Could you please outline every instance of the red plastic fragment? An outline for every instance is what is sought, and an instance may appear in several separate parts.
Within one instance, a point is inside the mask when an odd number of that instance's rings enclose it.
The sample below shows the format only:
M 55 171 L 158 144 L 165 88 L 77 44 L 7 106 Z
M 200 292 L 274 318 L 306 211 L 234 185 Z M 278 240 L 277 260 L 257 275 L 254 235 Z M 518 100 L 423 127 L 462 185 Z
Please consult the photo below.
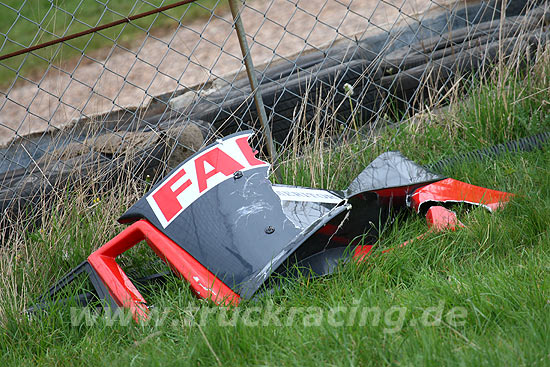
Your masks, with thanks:
M 116 303 L 121 307 L 130 309 L 134 319 L 138 322 L 148 317 L 148 309 L 145 300 L 124 272 L 116 262 L 115 258 L 144 239 L 155 253 L 175 271 L 177 275 L 187 280 L 195 294 L 201 298 L 210 299 L 220 305 L 239 304 L 240 297 L 189 254 L 146 220 L 140 220 L 131 225 L 88 257 L 88 261 L 107 287 Z
M 428 209 L 426 219 L 428 224 L 429 230 L 413 239 L 406 241 L 398 246 L 399 249 L 415 241 L 423 239 L 432 233 L 439 232 L 449 229 L 454 231 L 458 228 L 462 228 L 466 227 L 457 219 L 456 213 L 442 206 L 433 206 Z M 386 253 L 391 251 L 395 248 L 389 248 L 381 252 Z
M 492 212 L 500 208 L 512 198 L 513 194 L 489 189 L 465 183 L 454 179 L 449 178 L 425 186 L 417 190 L 411 197 L 411 201 L 410 205 L 415 211 L 420 212 L 424 203 L 464 203 L 483 206 Z
M 448 229 L 453 231 L 457 229 L 457 227 L 465 227 L 457 218 L 456 213 L 442 206 L 433 206 L 428 209 L 426 216 L 428 227 L 432 230 L 437 231 L 442 231 Z
M 357 262 L 361 262 L 365 260 L 365 259 L 369 254 L 373 246 L 371 245 L 357 245 L 354 250 L 353 257 Z

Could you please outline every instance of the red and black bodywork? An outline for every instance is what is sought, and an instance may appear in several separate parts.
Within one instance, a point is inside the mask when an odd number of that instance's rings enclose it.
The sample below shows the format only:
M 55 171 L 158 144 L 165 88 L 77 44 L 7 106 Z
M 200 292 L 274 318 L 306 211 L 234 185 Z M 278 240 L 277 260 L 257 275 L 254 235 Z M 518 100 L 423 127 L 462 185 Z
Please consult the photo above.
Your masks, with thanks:
M 398 152 L 387 152 L 376 158 L 343 192 L 273 184 L 268 180 L 269 164 L 256 158 L 248 142 L 250 131 L 228 136 L 205 148 L 182 163 L 130 208 L 118 221 L 131 224 L 124 231 L 93 253 L 81 264 L 56 284 L 45 296 L 52 297 L 82 272 L 88 273 L 96 292 L 96 296 L 112 308 L 123 307 L 130 309 L 136 320 L 147 317 L 148 307 L 140 292 L 116 262 L 115 258 L 144 239 L 154 251 L 180 277 L 185 279 L 198 297 L 210 299 L 219 304 L 238 304 L 241 299 L 249 299 L 267 284 L 272 274 L 286 274 L 296 265 L 309 269 L 319 275 L 330 273 L 341 260 L 352 258 L 363 261 L 372 249 L 370 243 L 377 238 L 380 226 L 387 222 L 395 211 L 408 208 L 426 214 L 435 229 L 452 228 L 459 223 L 453 213 L 441 206 L 454 202 L 464 202 L 496 209 L 510 198 L 510 194 L 477 187 L 435 174 L 406 158 Z

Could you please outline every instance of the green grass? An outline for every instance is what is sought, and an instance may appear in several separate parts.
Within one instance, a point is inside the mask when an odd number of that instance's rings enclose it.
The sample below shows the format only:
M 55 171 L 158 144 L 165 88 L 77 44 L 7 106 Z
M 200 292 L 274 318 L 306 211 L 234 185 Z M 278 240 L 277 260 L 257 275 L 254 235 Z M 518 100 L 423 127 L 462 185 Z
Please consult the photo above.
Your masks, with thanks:
M 139 188 L 104 194 L 99 205 L 93 205 L 88 195 L 70 195 L 59 200 L 71 209 L 50 211 L 39 229 L 14 234 L 10 242 L 0 250 L 0 302 L 2 329 L 0 348 L 3 365 L 59 364 L 64 365 L 218 365 L 338 365 L 550 365 L 550 145 L 543 150 L 527 153 L 502 155 L 490 161 L 461 163 L 447 168 L 446 174 L 459 180 L 516 194 L 514 200 L 501 211 L 491 214 L 482 209 L 457 208 L 459 218 L 467 227 L 455 232 L 437 233 L 381 256 L 372 256 L 362 264 L 349 263 L 334 275 L 321 279 L 284 279 L 282 287 L 254 302 L 244 302 L 238 309 L 227 311 L 195 298 L 183 281 L 172 280 L 145 295 L 164 319 L 155 316 L 150 324 L 121 323 L 102 319 L 91 325 L 73 326 L 69 309 L 60 306 L 38 318 L 30 319 L 21 313 L 25 306 L 65 272 L 75 266 L 89 253 L 122 229 L 113 220 L 142 194 Z M 425 164 L 440 158 L 549 129 L 548 106 L 541 102 L 550 98 L 545 78 L 548 70 L 535 68 L 523 76 L 506 80 L 507 88 L 491 83 L 482 83 L 472 90 L 467 100 L 454 104 L 448 112 L 419 123 L 409 123 L 387 131 L 366 149 L 355 141 L 329 151 L 310 149 L 312 156 L 286 162 L 282 170 L 286 182 L 343 188 L 380 150 L 397 149 Z M 382 234 L 375 246 L 375 254 L 422 234 L 427 228 L 424 217 L 411 215 L 400 218 Z M 264 324 L 264 310 L 279 308 L 282 325 Z M 221 326 L 218 321 L 230 319 L 237 311 L 241 315 L 234 326 Z M 345 321 L 367 310 L 365 321 Z M 126 257 L 126 266 L 140 267 L 143 263 Z M 538 81 L 527 88 L 522 80 L 536 76 Z M 328 313 L 338 307 L 342 311 L 331 320 Z M 449 312 L 463 312 L 462 317 L 451 320 Z M 305 313 L 322 316 L 318 318 L 306 318 Z M 286 323 L 297 309 L 293 322 Z M 441 309 L 442 320 L 434 319 Z M 376 321 L 376 309 L 380 312 L 380 320 Z
M 468 228 L 461 231 L 439 234 L 384 256 L 370 258 L 367 263 L 357 266 L 351 264 L 330 278 L 313 280 L 303 279 L 286 282 L 284 288 L 258 302 L 240 305 L 240 313 L 255 307 L 267 308 L 270 303 L 283 308 L 283 316 L 293 307 L 318 307 L 324 313 L 332 307 L 379 307 L 385 314 L 393 307 L 404 307 L 406 311 L 401 330 L 394 333 L 383 332 L 395 326 L 398 316 L 375 325 L 369 316 L 365 325 L 331 326 L 327 318 L 318 326 L 303 327 L 302 319 L 290 326 L 248 326 L 241 322 L 234 326 L 218 327 L 217 318 L 224 315 L 219 312 L 206 319 L 200 315 L 213 306 L 193 298 L 184 282 L 172 281 L 149 300 L 161 310 L 169 310 L 166 323 L 162 326 L 146 325 L 109 326 L 106 321 L 90 326 L 72 327 L 69 311 L 58 309 L 38 320 L 29 320 L 11 312 L 7 315 L 1 340 L 3 360 L 15 364 L 104 364 L 127 365 L 133 362 L 143 365 L 164 364 L 216 365 L 216 357 L 230 365 L 248 364 L 257 365 L 316 365 L 320 363 L 338 365 L 420 364 L 511 365 L 549 365 L 548 347 L 550 340 L 550 279 L 548 275 L 550 260 L 550 149 L 540 152 L 502 157 L 489 166 L 469 163 L 452 171 L 454 178 L 515 192 L 519 196 L 503 211 L 492 215 L 477 209 L 459 216 Z M 421 318 L 424 309 L 442 303 L 445 316 L 454 306 L 466 309 L 465 325 L 453 327 L 444 323 L 432 326 L 414 326 L 413 320 Z M 416 236 L 425 229 L 424 219 L 412 217 L 391 228 L 376 246 L 382 248 L 393 246 Z M 60 238 L 74 237 L 80 245 L 71 241 L 61 247 L 92 248 L 91 237 L 78 237 L 80 232 L 90 234 L 89 228 L 99 219 L 84 216 L 71 228 L 52 228 L 67 233 Z M 50 274 L 56 273 L 59 265 L 66 269 L 77 264 L 79 255 L 65 264 L 60 264 L 61 253 L 43 253 Z M 193 322 L 188 310 L 189 304 L 198 308 Z M 51 276 L 35 279 L 45 288 Z
M 1 15 L 0 20 L 0 42 L 2 55 L 81 31 L 154 9 L 160 6 L 173 3 L 165 0 L 133 1 L 110 1 L 105 5 L 101 2 L 93 0 L 54 0 L 53 5 L 48 1 L 28 1 L 23 4 L 18 0 L 8 0 L 0 4 Z M 168 28 L 175 28 L 179 22 L 185 23 L 197 18 L 210 16 L 212 10 L 217 4 L 218 0 L 200 0 L 195 3 L 175 8 L 162 13 L 139 19 L 129 24 L 116 26 L 91 35 L 84 36 L 71 40 L 60 46 L 56 45 L 35 51 L 33 55 L 22 55 L 5 60 L 0 70 L 0 86 L 7 86 L 15 80 L 17 71 L 28 77 L 46 69 L 49 63 L 56 64 L 66 62 L 82 54 L 82 50 L 86 50 L 86 54 L 94 57 L 94 51 L 114 45 L 115 40 L 117 44 L 128 47 L 136 39 L 144 37 L 149 29 L 154 34 Z M 218 8 L 226 5 L 220 4 Z

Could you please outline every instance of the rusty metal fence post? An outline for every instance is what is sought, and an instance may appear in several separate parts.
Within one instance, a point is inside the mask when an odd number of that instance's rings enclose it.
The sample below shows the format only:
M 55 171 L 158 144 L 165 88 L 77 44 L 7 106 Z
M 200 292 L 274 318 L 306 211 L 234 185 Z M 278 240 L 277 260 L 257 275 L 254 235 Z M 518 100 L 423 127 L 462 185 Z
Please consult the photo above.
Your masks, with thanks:
M 235 29 L 238 37 L 239 43 L 243 57 L 243 61 L 245 66 L 249 81 L 254 98 L 259 120 L 262 127 L 264 138 L 265 139 L 269 156 L 276 175 L 280 180 L 280 175 L 276 167 L 277 155 L 267 117 L 260 88 L 257 80 L 256 73 L 248 44 L 244 27 L 242 21 L 240 11 L 240 0 L 228 0 L 234 22 Z

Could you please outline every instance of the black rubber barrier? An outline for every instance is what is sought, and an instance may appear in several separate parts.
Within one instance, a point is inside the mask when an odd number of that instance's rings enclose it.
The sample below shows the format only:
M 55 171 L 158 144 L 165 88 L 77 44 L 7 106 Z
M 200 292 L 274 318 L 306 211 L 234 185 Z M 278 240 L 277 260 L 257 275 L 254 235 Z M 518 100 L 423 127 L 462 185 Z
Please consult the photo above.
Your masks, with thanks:
M 496 52 L 495 37 L 506 37 L 504 47 L 515 42 L 513 35 L 517 28 L 512 17 L 525 13 L 526 0 L 509 0 L 507 6 L 505 24 L 500 28 L 500 3 L 491 1 L 452 10 L 384 32 L 366 35 L 363 39 L 336 44 L 326 50 L 317 50 L 300 55 L 293 60 L 282 60 L 260 72 L 258 76 L 274 138 L 281 143 L 286 140 L 296 123 L 296 113 L 302 108 L 301 115 L 310 120 L 320 110 L 317 101 L 330 97 L 332 105 L 337 105 L 336 121 L 345 123 L 351 114 L 351 108 L 343 88 L 345 82 L 356 86 L 353 104 L 366 127 L 383 112 L 381 107 L 392 98 L 414 114 L 413 101 L 428 69 L 440 78 L 433 81 L 434 87 L 446 82 L 457 72 L 473 72 L 495 59 Z M 122 149 L 114 154 L 103 154 L 93 146 L 87 146 L 88 152 L 70 160 L 62 153 L 57 157 L 56 152 L 64 152 L 69 145 L 84 145 L 98 137 L 110 134 L 126 137 L 128 132 L 145 132 L 161 136 L 167 128 L 182 127 L 189 123 L 202 126 L 199 122 L 206 121 L 205 132 L 206 140 L 256 126 L 257 114 L 246 78 L 222 84 L 215 92 L 208 94 L 196 93 L 196 100 L 180 109 L 170 109 L 166 106 L 174 94 L 154 98 L 161 103 L 146 114 L 141 109 L 126 109 L 95 118 L 94 125 L 99 130 L 90 137 L 90 121 L 83 119 L 67 129 L 20 137 L 7 147 L 0 150 L 0 214 L 10 206 L 20 208 L 44 201 L 53 191 L 46 181 L 68 183 L 82 179 L 100 165 L 108 181 L 116 178 L 124 168 L 120 164 L 125 153 Z M 132 160 L 146 172 L 164 167 L 171 151 L 163 146 L 155 148 L 138 146 L 143 150 Z M 546 34 L 529 35 L 524 41 L 529 48 L 546 39 Z M 44 158 L 59 159 L 55 164 L 43 165 Z M 307 90 L 309 99 L 303 102 Z
M 361 105 L 361 114 L 365 123 L 378 111 L 373 108 L 387 101 L 387 92 L 399 92 L 404 103 L 423 80 L 409 67 L 418 62 L 418 54 L 411 53 L 404 61 L 411 60 L 409 65 L 404 64 L 397 70 L 408 70 L 411 77 L 401 76 L 388 79 L 388 75 L 380 74 L 376 68 L 389 64 L 383 61 L 395 51 L 400 49 L 405 52 L 420 50 L 424 40 L 431 40 L 433 49 L 442 48 L 447 44 L 452 45 L 456 32 L 466 28 L 457 37 L 458 44 L 469 32 L 479 36 L 488 26 L 485 22 L 493 20 L 493 25 L 499 22 L 501 5 L 498 1 L 486 1 L 463 8 L 454 8 L 420 21 L 412 20 L 409 24 L 373 34 L 369 33 L 362 39 L 336 44 L 324 50 L 315 50 L 299 55 L 294 59 L 283 59 L 259 71 L 258 79 L 261 84 L 264 101 L 272 101 L 265 104 L 274 136 L 280 142 L 284 140 L 294 122 L 295 107 L 300 104 L 307 85 L 312 101 L 325 97 L 330 83 L 334 83 L 332 93 L 341 100 L 343 83 L 353 84 L 359 78 L 369 77 L 380 93 L 365 93 L 353 99 L 354 106 Z M 190 106 L 181 110 L 167 110 L 167 104 L 174 92 L 154 99 L 160 108 L 152 108 L 145 111 L 133 109 L 124 109 L 96 117 L 93 123 L 98 135 L 115 132 L 121 136 L 127 131 L 157 129 L 161 125 L 185 123 L 189 120 L 203 120 L 211 124 L 211 132 L 221 129 L 221 135 L 256 126 L 257 114 L 246 77 L 238 80 L 230 80 L 217 91 L 207 96 L 201 96 Z M 82 119 L 67 129 L 20 137 L 4 148 L 0 148 L 0 173 L 20 169 L 26 169 L 50 151 L 59 150 L 67 144 L 84 141 L 90 134 L 90 120 Z M 525 13 L 526 4 L 533 5 L 531 0 L 508 0 L 506 6 L 506 18 L 517 16 Z M 342 104 L 338 121 L 345 122 L 348 104 Z M 308 102 L 306 116 L 310 115 L 315 102 Z M 441 52 L 433 57 L 448 56 L 447 52 Z M 358 64 L 363 64 L 363 70 L 358 70 Z
M 529 152 L 538 149 L 543 149 L 550 141 L 550 131 L 546 131 L 535 135 L 484 148 L 452 157 L 443 159 L 427 166 L 431 170 L 435 172 L 442 172 L 446 168 L 456 164 L 464 162 L 479 161 L 494 158 L 505 153 Z

